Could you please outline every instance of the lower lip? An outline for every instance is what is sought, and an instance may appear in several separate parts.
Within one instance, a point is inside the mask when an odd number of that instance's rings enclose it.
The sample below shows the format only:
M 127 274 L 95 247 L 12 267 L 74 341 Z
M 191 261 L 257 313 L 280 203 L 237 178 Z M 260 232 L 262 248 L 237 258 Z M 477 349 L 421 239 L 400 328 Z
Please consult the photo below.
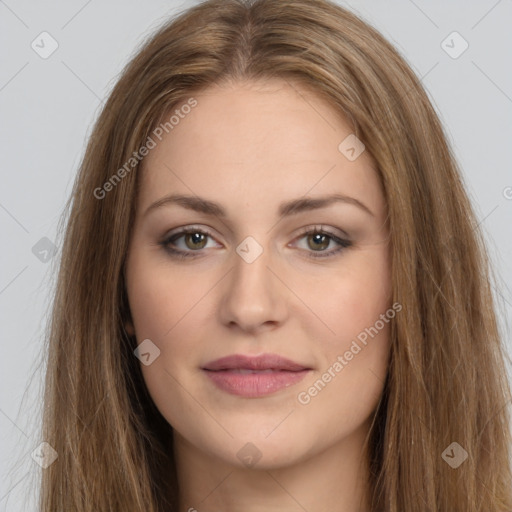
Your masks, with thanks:
M 295 384 L 302 380 L 310 370 L 294 371 L 283 371 L 246 373 L 244 374 L 233 371 L 226 370 L 214 371 L 204 370 L 206 374 L 213 382 L 217 387 L 224 391 L 234 395 L 246 397 L 259 397 L 272 394 L 279 390 L 286 388 Z

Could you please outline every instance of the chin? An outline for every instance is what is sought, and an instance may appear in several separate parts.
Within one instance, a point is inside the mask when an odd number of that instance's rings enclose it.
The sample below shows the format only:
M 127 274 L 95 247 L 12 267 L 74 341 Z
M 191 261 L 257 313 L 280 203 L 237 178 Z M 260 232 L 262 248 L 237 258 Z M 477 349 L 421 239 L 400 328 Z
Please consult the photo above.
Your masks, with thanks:
M 258 470 L 265 470 L 276 469 L 292 465 L 307 457 L 314 446 L 305 446 L 305 440 L 297 441 L 301 436 L 297 433 L 291 433 L 284 431 L 274 437 L 275 432 L 270 435 L 255 432 L 248 430 L 242 433 L 235 431 L 230 431 L 235 438 L 226 443 L 225 439 L 217 439 L 218 445 L 209 447 L 218 458 L 223 459 L 226 463 L 237 467 Z

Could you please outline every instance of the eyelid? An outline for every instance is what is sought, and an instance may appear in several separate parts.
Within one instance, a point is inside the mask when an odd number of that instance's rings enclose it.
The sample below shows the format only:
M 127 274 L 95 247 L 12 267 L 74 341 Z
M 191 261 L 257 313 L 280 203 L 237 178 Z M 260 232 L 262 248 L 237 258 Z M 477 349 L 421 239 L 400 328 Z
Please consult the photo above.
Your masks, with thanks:
M 203 233 L 213 238 L 215 238 L 211 230 L 211 228 L 207 227 L 206 228 L 202 225 L 198 225 L 192 224 L 194 225 L 188 225 L 177 228 L 166 233 L 163 237 L 164 241 L 168 240 L 176 235 L 181 235 L 189 233 L 193 233 L 198 232 Z
M 301 229 L 297 236 L 303 236 L 310 233 L 315 231 L 327 234 L 335 238 L 339 238 L 350 239 L 350 236 L 344 231 L 338 228 L 332 228 L 326 227 L 320 223 L 316 225 L 311 225 Z M 338 234 L 332 231 L 334 230 L 340 231 Z

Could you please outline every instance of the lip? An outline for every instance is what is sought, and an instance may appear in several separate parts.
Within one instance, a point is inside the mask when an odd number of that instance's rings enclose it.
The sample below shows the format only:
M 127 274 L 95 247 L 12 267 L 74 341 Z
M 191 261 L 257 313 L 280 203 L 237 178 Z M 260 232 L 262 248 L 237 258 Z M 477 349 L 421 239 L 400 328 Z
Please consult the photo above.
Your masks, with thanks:
M 302 380 L 312 369 L 276 354 L 264 354 L 257 356 L 248 356 L 235 354 L 207 363 L 202 369 L 210 380 L 220 389 L 234 395 L 253 398 L 272 394 L 280 390 L 291 386 Z

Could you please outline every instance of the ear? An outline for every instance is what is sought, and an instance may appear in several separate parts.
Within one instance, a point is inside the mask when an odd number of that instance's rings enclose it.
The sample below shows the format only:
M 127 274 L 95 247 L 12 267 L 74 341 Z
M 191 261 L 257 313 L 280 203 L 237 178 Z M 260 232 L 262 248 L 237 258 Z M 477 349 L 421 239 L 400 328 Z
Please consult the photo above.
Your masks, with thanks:
M 131 320 L 131 319 L 127 320 L 126 320 L 124 324 L 126 332 L 127 332 L 129 336 L 135 336 L 135 331 L 134 326 Z

